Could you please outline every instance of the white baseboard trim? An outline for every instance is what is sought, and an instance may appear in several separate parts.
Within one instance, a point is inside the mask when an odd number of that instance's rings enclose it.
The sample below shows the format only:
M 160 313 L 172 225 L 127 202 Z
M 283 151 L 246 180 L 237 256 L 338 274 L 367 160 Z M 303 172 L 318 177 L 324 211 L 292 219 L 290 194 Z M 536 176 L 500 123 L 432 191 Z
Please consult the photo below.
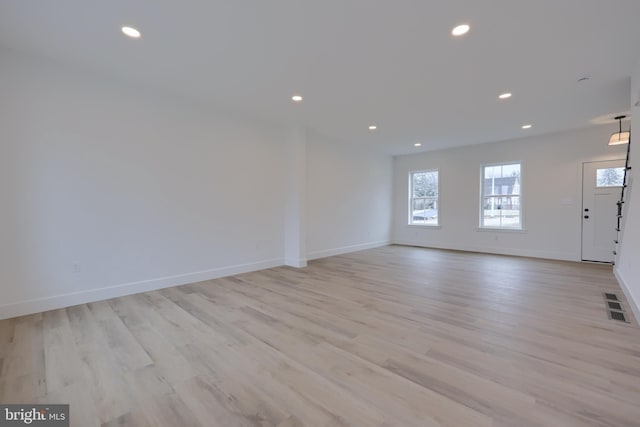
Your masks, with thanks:
M 302 268 L 307 267 L 307 259 L 301 258 L 303 259 L 286 259 L 284 265 L 297 268 Z
M 630 290 L 630 288 L 616 266 L 613 271 L 616 278 L 618 282 L 626 297 L 628 303 L 633 313 L 637 323 L 640 325 L 640 307 L 638 301 L 634 300 L 633 295 Z
M 389 245 L 391 242 L 387 240 L 378 241 L 347 246 L 331 249 L 318 251 L 314 251 L 307 254 L 307 259 L 310 260 L 318 259 L 353 252 L 385 246 Z
M 98 288 L 58 295 L 0 305 L 0 320 L 25 315 L 87 303 L 99 301 L 186 284 L 265 269 L 281 266 L 285 263 L 283 259 L 271 259 L 257 262 L 219 268 L 203 271 L 183 274 Z
M 429 243 L 406 240 L 394 240 L 393 244 L 428 248 L 465 251 L 470 252 L 484 253 L 502 255 L 527 257 L 567 261 L 580 261 L 575 254 L 571 253 L 545 251 L 508 248 L 485 247 L 466 245 L 452 245 L 437 243 Z

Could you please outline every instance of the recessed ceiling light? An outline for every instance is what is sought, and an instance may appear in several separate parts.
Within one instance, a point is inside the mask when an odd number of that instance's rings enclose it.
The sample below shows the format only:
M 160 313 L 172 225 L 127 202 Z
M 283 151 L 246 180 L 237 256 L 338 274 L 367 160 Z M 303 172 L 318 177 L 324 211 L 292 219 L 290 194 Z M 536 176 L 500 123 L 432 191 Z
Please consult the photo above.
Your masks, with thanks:
M 140 38 L 141 34 L 140 31 L 132 27 L 127 26 L 123 26 L 121 29 L 122 32 L 129 37 L 134 38 Z
M 297 102 L 301 102 L 303 99 L 304 98 L 300 95 L 293 95 L 291 98 L 292 101 Z
M 523 125 L 522 128 L 523 129 L 528 129 L 532 128 L 532 125 L 530 124 L 525 124 L 527 125 Z
M 377 128 L 377 126 L 375 125 L 371 125 L 367 128 L 370 130 L 376 130 Z
M 512 93 L 504 93 L 500 95 L 499 94 L 499 99 L 507 99 L 511 97 L 512 97 Z
M 420 147 L 423 145 L 420 143 L 416 143 L 415 142 L 414 147 Z
M 453 27 L 452 34 L 454 36 L 461 36 L 469 32 L 470 28 L 470 26 L 466 24 L 461 24 L 463 25 L 459 25 L 454 28 Z

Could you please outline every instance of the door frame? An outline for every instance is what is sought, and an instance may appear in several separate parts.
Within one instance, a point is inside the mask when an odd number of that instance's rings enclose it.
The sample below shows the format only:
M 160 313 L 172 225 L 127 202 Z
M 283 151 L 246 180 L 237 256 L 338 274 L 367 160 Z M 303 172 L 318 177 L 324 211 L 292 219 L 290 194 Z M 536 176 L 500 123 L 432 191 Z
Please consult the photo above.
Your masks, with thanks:
M 580 246 L 579 251 L 580 257 L 580 261 L 583 262 L 594 263 L 609 264 L 611 263 L 606 261 L 602 261 L 584 260 L 584 223 L 583 219 L 584 211 L 585 177 L 585 168 L 586 164 L 600 163 L 613 162 L 619 161 L 625 163 L 625 158 L 614 158 L 612 159 L 603 159 L 597 160 L 583 161 L 581 166 L 580 179 L 581 183 L 580 188 L 580 204 L 579 208 L 580 220 Z

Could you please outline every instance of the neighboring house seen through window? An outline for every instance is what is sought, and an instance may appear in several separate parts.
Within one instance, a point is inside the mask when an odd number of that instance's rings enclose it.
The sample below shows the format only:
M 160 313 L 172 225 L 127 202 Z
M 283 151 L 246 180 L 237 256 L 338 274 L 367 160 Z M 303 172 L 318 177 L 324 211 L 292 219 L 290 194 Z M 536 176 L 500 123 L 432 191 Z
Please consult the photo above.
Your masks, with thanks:
M 487 228 L 522 229 L 522 215 L 521 204 L 522 200 L 521 187 L 521 163 L 506 163 L 508 164 L 488 165 L 482 166 L 482 183 L 481 206 L 480 227 Z
M 409 200 L 409 225 L 439 226 L 438 214 L 439 202 L 439 174 L 438 170 L 429 170 L 425 171 L 411 172 L 409 178 L 409 185 L 410 189 Z

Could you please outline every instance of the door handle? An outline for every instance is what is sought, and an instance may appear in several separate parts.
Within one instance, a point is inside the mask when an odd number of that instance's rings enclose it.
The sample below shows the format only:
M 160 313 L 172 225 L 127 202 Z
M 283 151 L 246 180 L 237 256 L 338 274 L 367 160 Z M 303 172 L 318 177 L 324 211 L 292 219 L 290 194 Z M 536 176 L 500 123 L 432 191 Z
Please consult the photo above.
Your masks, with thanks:
M 589 217 L 590 216 L 586 215 L 585 214 L 584 219 L 589 219 Z

